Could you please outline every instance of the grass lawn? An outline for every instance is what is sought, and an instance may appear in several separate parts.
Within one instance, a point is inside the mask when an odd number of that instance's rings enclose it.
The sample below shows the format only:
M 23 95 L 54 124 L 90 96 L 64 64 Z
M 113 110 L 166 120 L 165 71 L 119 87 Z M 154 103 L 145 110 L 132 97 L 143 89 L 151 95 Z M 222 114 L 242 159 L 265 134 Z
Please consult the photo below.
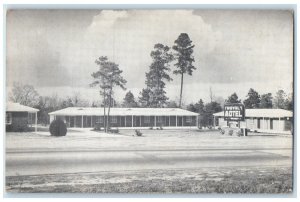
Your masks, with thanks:
M 176 130 L 141 130 L 144 136 L 140 137 L 134 136 L 134 130 L 120 130 L 120 134 L 106 134 L 103 132 L 99 132 L 91 131 L 91 129 L 79 130 L 69 130 L 67 135 L 63 137 L 56 137 L 50 136 L 49 132 L 27 133 L 6 133 L 6 147 L 7 151 L 14 150 L 30 150 L 34 149 L 47 150 L 61 150 L 92 149 L 114 150 L 121 149 L 150 149 L 183 149 L 187 148 L 192 149 L 204 149 L 209 148 L 213 149 L 224 148 L 234 149 L 245 148 L 292 148 L 292 135 L 275 135 L 256 133 L 250 133 L 250 135 L 245 137 L 222 135 L 217 131 L 205 131 L 193 129 L 191 130 L 186 129 Z
M 291 168 L 282 167 L 280 168 L 234 168 L 207 168 L 183 170 L 152 170 L 135 172 L 129 171 L 118 173 L 111 172 L 109 173 L 92 173 L 70 174 L 41 175 L 37 176 L 22 176 L 6 177 L 6 188 L 7 192 L 51 193 L 144 193 L 274 193 L 292 193 L 292 172 Z

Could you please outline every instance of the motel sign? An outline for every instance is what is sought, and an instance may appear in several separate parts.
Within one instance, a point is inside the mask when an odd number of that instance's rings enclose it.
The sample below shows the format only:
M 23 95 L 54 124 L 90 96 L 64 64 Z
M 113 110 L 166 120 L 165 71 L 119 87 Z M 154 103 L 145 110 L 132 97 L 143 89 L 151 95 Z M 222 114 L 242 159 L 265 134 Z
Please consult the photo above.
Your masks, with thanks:
M 224 120 L 231 121 L 244 121 L 245 119 L 245 108 L 243 104 L 228 104 L 224 105 Z

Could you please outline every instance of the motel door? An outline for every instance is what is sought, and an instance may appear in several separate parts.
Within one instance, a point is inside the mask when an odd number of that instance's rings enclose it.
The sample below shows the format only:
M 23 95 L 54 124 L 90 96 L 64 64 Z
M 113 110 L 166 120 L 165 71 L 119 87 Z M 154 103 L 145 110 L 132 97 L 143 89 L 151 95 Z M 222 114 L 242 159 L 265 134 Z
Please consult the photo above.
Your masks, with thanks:
M 70 116 L 69 119 L 70 117 L 70 126 L 71 128 L 74 127 L 75 121 L 75 117 Z

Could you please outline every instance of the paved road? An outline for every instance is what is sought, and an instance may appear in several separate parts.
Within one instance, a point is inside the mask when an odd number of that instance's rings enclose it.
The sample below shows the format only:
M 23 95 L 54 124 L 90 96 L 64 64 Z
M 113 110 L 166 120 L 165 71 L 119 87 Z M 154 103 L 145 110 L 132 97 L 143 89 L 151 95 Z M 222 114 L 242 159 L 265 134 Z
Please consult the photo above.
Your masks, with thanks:
M 148 169 L 170 169 L 214 167 L 225 167 L 240 166 L 244 167 L 255 166 L 292 166 L 292 148 L 280 148 L 226 149 L 218 148 L 220 149 L 202 149 L 162 150 L 117 150 L 113 151 L 99 150 L 69 150 L 65 151 L 45 150 L 44 151 L 30 150 L 23 151 L 19 150 L 9 150 L 6 154 L 6 176 L 47 174 L 66 173 L 94 172 L 109 171 L 139 170 Z

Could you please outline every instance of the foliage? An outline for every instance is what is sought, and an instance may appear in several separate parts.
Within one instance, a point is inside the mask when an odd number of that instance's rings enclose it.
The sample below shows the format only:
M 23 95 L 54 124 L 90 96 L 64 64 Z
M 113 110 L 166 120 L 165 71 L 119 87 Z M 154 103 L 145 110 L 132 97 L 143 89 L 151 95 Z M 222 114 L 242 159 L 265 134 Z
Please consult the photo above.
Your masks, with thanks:
M 149 71 L 146 75 L 146 79 L 145 83 L 147 88 L 142 90 L 140 100 L 142 106 L 151 107 L 163 107 L 168 99 L 164 90 L 166 84 L 165 81 L 171 81 L 172 79 L 167 72 L 170 71 L 169 64 L 173 59 L 173 55 L 169 52 L 170 48 L 159 43 L 154 45 L 154 49 L 150 54 L 153 61 L 149 67 Z
M 95 61 L 96 63 L 99 67 L 98 71 L 94 72 L 91 76 L 93 77 L 94 81 L 90 86 L 98 86 L 100 91 L 100 95 L 104 96 L 103 97 L 104 113 L 104 120 L 105 132 L 107 132 L 110 126 L 109 118 L 110 114 L 111 102 L 112 100 L 113 90 L 115 86 L 118 86 L 125 90 L 125 85 L 127 82 L 121 75 L 123 71 L 119 69 L 119 65 L 113 62 L 109 61 L 107 57 L 105 56 L 101 56 Z M 107 117 L 106 116 L 106 108 L 108 108 Z M 108 104 L 107 102 L 108 99 Z
M 233 130 L 229 130 L 228 133 L 229 136 L 232 136 L 233 134 Z
M 50 125 L 49 130 L 51 134 L 51 136 L 65 136 L 67 133 L 67 128 L 65 123 L 60 119 L 55 119 L 57 120 L 53 120 Z
M 225 102 L 226 104 L 230 104 L 241 103 L 241 102 L 240 98 L 239 100 L 237 95 L 238 94 L 234 93 L 233 94 L 229 96 L 227 100 Z
M 167 108 L 178 108 L 178 105 L 176 101 L 171 100 L 167 102 L 166 105 Z
M 197 103 L 188 105 L 187 108 L 187 110 L 194 112 L 199 113 L 200 117 L 199 118 L 199 122 L 198 124 L 202 127 L 212 126 L 213 124 L 213 114 L 218 112 L 222 111 L 222 107 L 221 107 L 220 103 L 214 101 L 206 104 L 205 105 L 202 99 L 200 99 Z
M 267 94 L 262 94 L 261 97 L 260 108 L 272 108 L 273 105 L 272 100 L 273 98 L 271 93 L 265 93 Z
M 247 99 L 245 99 L 243 103 L 244 103 L 246 109 L 259 108 L 261 100 L 260 97 L 260 95 L 253 89 L 251 87 L 247 95 Z
M 287 94 L 282 90 L 278 90 L 275 97 L 273 101 L 273 108 L 277 108 L 289 110 L 293 110 L 293 96 L 291 93 L 288 97 Z
M 140 93 L 139 102 L 142 107 L 150 107 L 150 98 L 151 90 L 148 88 L 144 89 L 143 88 L 141 92 Z
M 274 98 L 274 103 L 273 101 L 274 107 L 274 108 L 278 108 L 283 109 L 285 108 L 285 103 L 287 95 L 286 94 L 283 90 L 278 90 Z
M 138 106 L 136 101 L 135 100 L 133 93 L 130 91 L 128 91 L 125 96 L 122 106 L 124 107 L 133 108 L 131 107 L 136 107 Z
M 39 95 L 32 85 L 23 85 L 20 83 L 15 83 L 14 82 L 12 91 L 9 96 L 9 100 L 13 102 L 22 104 L 23 105 L 33 107 L 37 105 L 39 101 Z
M 174 43 L 173 49 L 175 52 L 175 57 L 177 61 L 174 65 L 178 68 L 172 72 L 177 75 L 177 74 L 181 75 L 181 83 L 180 96 L 179 107 L 181 107 L 182 103 L 182 98 L 183 82 L 183 78 L 184 74 L 188 73 L 188 75 L 192 75 L 194 69 L 195 70 L 197 69 L 193 66 L 194 58 L 192 55 L 194 46 L 187 33 L 181 33 Z

